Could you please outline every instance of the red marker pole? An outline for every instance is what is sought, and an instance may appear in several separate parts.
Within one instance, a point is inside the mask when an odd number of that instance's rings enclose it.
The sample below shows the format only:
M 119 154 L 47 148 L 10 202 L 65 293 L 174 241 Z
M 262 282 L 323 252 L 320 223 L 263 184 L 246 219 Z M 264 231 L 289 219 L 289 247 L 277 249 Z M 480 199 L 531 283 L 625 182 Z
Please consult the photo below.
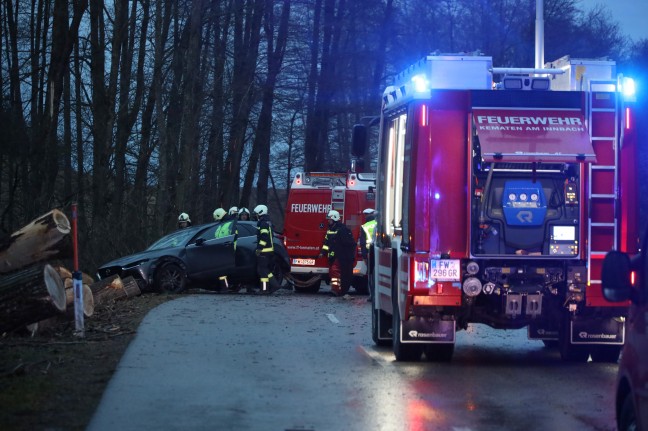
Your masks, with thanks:
M 82 275 L 79 270 L 78 251 L 78 241 L 77 218 L 78 214 L 77 209 L 77 203 L 72 203 L 72 213 L 73 257 L 74 262 L 73 282 L 75 327 L 76 331 L 75 335 L 84 337 L 84 325 L 83 302 L 83 290 Z

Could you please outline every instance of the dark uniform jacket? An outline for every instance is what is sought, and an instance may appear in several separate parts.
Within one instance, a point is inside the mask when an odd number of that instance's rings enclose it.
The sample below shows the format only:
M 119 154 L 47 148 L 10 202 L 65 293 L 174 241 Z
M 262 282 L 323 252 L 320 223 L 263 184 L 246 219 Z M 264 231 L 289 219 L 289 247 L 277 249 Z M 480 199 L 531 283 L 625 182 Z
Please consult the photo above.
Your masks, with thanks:
M 335 259 L 339 259 L 341 261 L 353 261 L 355 257 L 356 247 L 356 242 L 350 229 L 343 223 L 336 222 L 330 226 L 325 236 L 324 243 L 322 249 L 324 253 L 328 254 L 329 262 L 332 263 Z

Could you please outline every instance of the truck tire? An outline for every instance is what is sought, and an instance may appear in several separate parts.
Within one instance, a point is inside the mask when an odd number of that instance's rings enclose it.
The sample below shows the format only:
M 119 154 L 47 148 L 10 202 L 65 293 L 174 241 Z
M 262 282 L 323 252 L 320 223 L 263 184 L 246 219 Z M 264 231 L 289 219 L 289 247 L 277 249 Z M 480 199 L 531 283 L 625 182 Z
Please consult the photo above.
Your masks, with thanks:
M 424 352 L 427 360 L 431 362 L 450 362 L 452 358 L 454 351 L 455 344 L 453 343 L 444 344 L 438 343 L 428 344 L 424 347 Z
M 394 311 L 392 318 L 392 324 L 393 328 L 392 335 L 392 345 L 394 354 L 397 361 L 402 362 L 413 362 L 421 360 L 422 350 L 422 346 L 419 344 L 412 344 L 402 343 L 400 339 L 400 335 L 402 323 L 400 318 L 398 306 L 397 305 L 393 307 Z
M 589 357 L 589 350 L 586 346 L 580 345 L 575 345 L 571 343 L 570 324 L 571 322 L 569 317 L 563 318 L 563 323 L 559 332 L 559 349 L 562 360 L 566 362 L 578 362 L 582 363 L 587 361 Z
M 383 311 L 379 309 L 375 309 L 372 300 L 372 339 L 376 346 L 387 346 L 391 344 L 391 340 L 381 339 L 379 337 L 380 333 L 379 322 L 379 316 L 381 321 L 385 324 L 384 322 L 388 322 L 389 316 Z
M 297 283 L 293 283 L 294 290 L 298 293 L 308 293 L 312 294 L 317 293 L 320 289 L 321 282 L 321 278 L 315 282 L 310 284 L 304 285 L 300 284 L 298 287 Z M 290 274 L 292 278 L 298 281 L 303 277 L 295 274 Z
M 600 345 L 598 346 L 593 346 L 590 353 L 592 358 L 592 362 L 607 363 L 617 363 L 618 361 L 621 350 L 621 346 L 613 345 Z

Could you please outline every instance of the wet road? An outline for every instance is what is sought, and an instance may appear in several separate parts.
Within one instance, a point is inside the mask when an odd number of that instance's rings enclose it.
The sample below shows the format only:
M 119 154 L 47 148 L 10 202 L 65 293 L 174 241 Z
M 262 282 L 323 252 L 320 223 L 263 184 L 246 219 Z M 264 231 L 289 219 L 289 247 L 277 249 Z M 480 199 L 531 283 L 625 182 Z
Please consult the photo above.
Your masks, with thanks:
M 458 333 L 453 363 L 396 363 L 390 349 L 374 347 L 370 335 L 370 306 L 363 297 L 333 298 L 323 295 L 300 295 L 284 290 L 272 296 L 224 295 L 193 295 L 168 302 L 153 310 L 145 319 L 120 364 L 88 429 L 93 430 L 360 430 L 614 430 L 613 394 L 616 365 L 562 363 L 557 352 L 526 339 L 526 331 L 496 331 L 480 325 Z

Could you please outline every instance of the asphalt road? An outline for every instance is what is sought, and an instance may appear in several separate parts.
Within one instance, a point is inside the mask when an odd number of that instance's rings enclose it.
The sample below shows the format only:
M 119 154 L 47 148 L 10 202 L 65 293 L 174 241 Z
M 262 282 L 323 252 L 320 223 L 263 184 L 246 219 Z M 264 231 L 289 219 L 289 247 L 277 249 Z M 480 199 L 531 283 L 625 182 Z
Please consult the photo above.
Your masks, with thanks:
M 334 298 L 324 295 L 299 295 L 283 290 L 272 296 L 232 295 L 198 295 L 185 297 L 160 305 L 146 317 L 118 367 L 89 426 L 89 430 L 353 430 L 449 430 L 456 431 L 523 430 L 614 430 L 613 395 L 616 366 L 603 364 L 564 364 L 556 351 L 544 348 L 541 343 L 527 340 L 525 331 L 497 331 L 482 325 L 458 333 L 454 359 L 448 364 L 395 362 L 390 349 L 374 347 L 370 335 L 370 305 L 364 297 Z

